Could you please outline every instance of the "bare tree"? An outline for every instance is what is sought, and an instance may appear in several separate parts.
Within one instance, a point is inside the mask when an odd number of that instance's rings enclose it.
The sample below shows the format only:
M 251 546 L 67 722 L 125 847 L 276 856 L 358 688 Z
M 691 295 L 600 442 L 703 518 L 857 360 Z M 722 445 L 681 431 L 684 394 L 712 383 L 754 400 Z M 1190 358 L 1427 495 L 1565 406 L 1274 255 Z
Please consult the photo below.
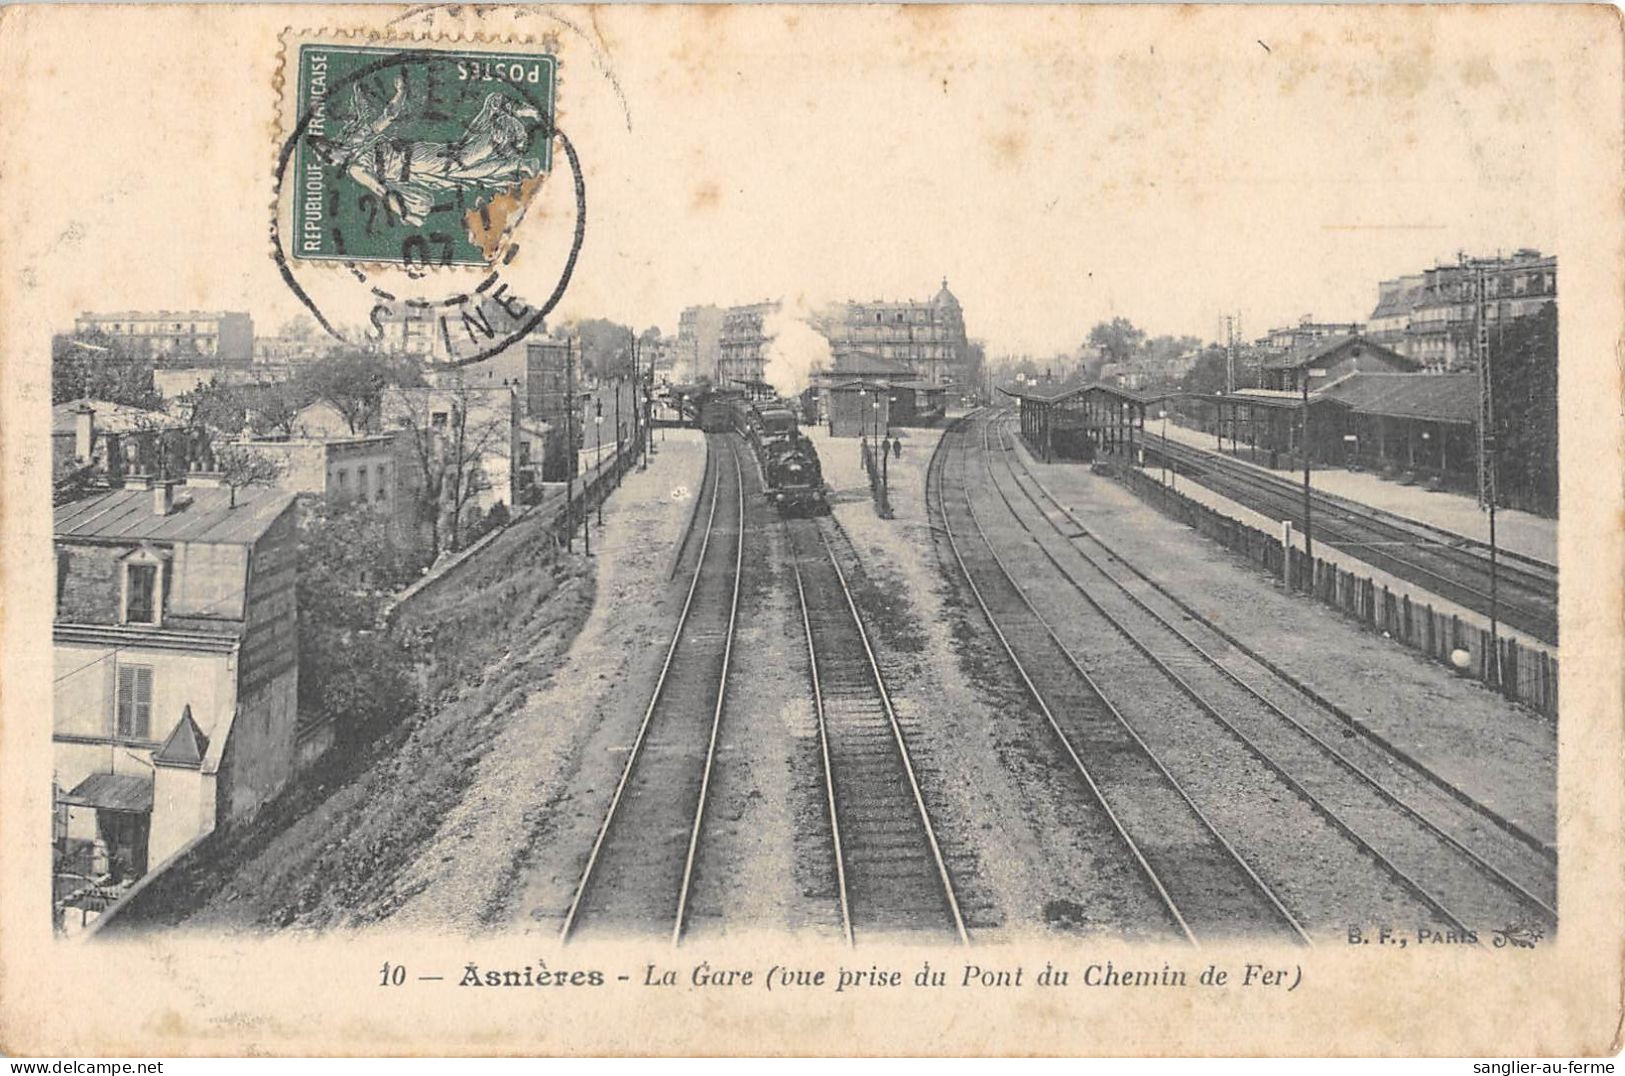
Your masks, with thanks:
M 300 412 L 315 397 L 301 379 L 288 378 L 275 380 L 261 380 L 255 383 L 246 394 L 249 420 L 257 433 L 275 432 L 291 439 Z
M 230 490 L 230 506 L 236 507 L 238 489 L 250 486 L 274 484 L 281 475 L 283 469 L 280 462 L 255 451 L 249 447 L 238 445 L 223 445 L 214 452 L 215 467 Z
M 444 388 L 393 389 L 389 397 L 397 425 L 408 429 L 414 457 L 420 471 L 419 504 L 421 518 L 430 525 L 432 554 L 460 548 L 465 512 L 480 494 L 492 488 L 487 461 L 496 456 L 508 456 L 512 450 L 513 396 L 472 389 L 460 383 Z
M 310 365 L 301 378 L 310 398 L 327 402 L 344 418 L 352 434 L 366 432 L 377 410 L 381 392 L 390 381 L 389 365 L 381 356 L 359 351 L 342 351 L 329 355 Z

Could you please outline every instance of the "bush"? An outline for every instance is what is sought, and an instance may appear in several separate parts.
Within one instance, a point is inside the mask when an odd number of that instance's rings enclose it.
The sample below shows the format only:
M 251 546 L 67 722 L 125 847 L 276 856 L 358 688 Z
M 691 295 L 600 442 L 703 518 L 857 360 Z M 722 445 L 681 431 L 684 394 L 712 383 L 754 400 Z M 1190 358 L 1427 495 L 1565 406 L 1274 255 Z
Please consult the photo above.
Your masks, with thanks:
M 403 644 L 378 628 L 383 607 L 395 592 L 418 577 L 424 552 L 393 540 L 387 522 L 364 504 L 335 504 L 311 498 L 304 503 L 300 529 L 298 583 L 299 698 L 301 711 L 310 719 L 333 722 L 339 740 L 353 743 L 373 736 L 379 728 L 415 712 L 417 701 L 413 665 Z

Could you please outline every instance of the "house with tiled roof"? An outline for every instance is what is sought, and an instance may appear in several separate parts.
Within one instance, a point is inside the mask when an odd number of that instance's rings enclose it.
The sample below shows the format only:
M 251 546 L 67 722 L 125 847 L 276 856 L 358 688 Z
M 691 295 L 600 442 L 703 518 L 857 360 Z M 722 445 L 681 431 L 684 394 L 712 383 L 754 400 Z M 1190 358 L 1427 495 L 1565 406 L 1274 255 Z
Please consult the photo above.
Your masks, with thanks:
M 186 485 L 135 476 L 119 486 L 56 506 L 54 521 L 56 593 L 52 719 L 57 922 L 66 930 L 77 926 L 218 827 L 250 816 L 281 789 L 296 768 L 297 661 L 295 511 L 293 494 L 273 489 L 231 489 L 196 474 Z
M 1315 339 L 1293 350 L 1265 358 L 1261 364 L 1262 389 L 1290 393 L 1301 392 L 1307 380 L 1311 392 L 1337 379 L 1359 372 L 1413 372 L 1421 367 L 1419 363 L 1362 335 L 1352 334 Z

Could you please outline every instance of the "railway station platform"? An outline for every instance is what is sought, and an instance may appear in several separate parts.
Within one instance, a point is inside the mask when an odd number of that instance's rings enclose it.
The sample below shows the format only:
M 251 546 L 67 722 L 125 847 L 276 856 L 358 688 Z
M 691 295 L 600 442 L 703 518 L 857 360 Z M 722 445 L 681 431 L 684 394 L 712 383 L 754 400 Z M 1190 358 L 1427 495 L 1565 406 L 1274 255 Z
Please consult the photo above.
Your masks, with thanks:
M 1406 486 L 1368 472 L 1356 472 L 1338 468 L 1319 467 L 1311 471 L 1311 485 L 1315 490 L 1382 510 L 1482 542 L 1488 542 L 1488 517 L 1472 497 L 1446 491 L 1431 491 L 1419 485 Z M 1501 548 L 1551 564 L 1557 564 L 1557 520 L 1503 507 L 1497 511 L 1497 543 Z M 1214 435 L 1167 423 L 1168 440 L 1216 455 Z M 1274 470 L 1225 452 L 1224 458 L 1274 476 L 1301 481 L 1301 471 Z M 1162 424 L 1151 420 L 1144 431 L 1144 442 L 1154 444 L 1162 435 Z

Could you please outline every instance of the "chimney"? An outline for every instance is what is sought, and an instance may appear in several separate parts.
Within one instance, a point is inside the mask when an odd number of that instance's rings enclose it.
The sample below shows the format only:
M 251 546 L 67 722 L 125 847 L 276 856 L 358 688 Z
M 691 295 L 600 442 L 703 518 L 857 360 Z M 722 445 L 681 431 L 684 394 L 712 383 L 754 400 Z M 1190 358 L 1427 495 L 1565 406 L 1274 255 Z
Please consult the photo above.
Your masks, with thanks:
M 153 510 L 155 515 L 167 516 L 172 511 L 174 504 L 174 482 L 165 480 L 166 481 L 155 481 L 152 486 L 153 498 Z
M 75 411 L 75 455 L 88 463 L 93 459 L 95 432 L 94 409 L 86 402 Z

